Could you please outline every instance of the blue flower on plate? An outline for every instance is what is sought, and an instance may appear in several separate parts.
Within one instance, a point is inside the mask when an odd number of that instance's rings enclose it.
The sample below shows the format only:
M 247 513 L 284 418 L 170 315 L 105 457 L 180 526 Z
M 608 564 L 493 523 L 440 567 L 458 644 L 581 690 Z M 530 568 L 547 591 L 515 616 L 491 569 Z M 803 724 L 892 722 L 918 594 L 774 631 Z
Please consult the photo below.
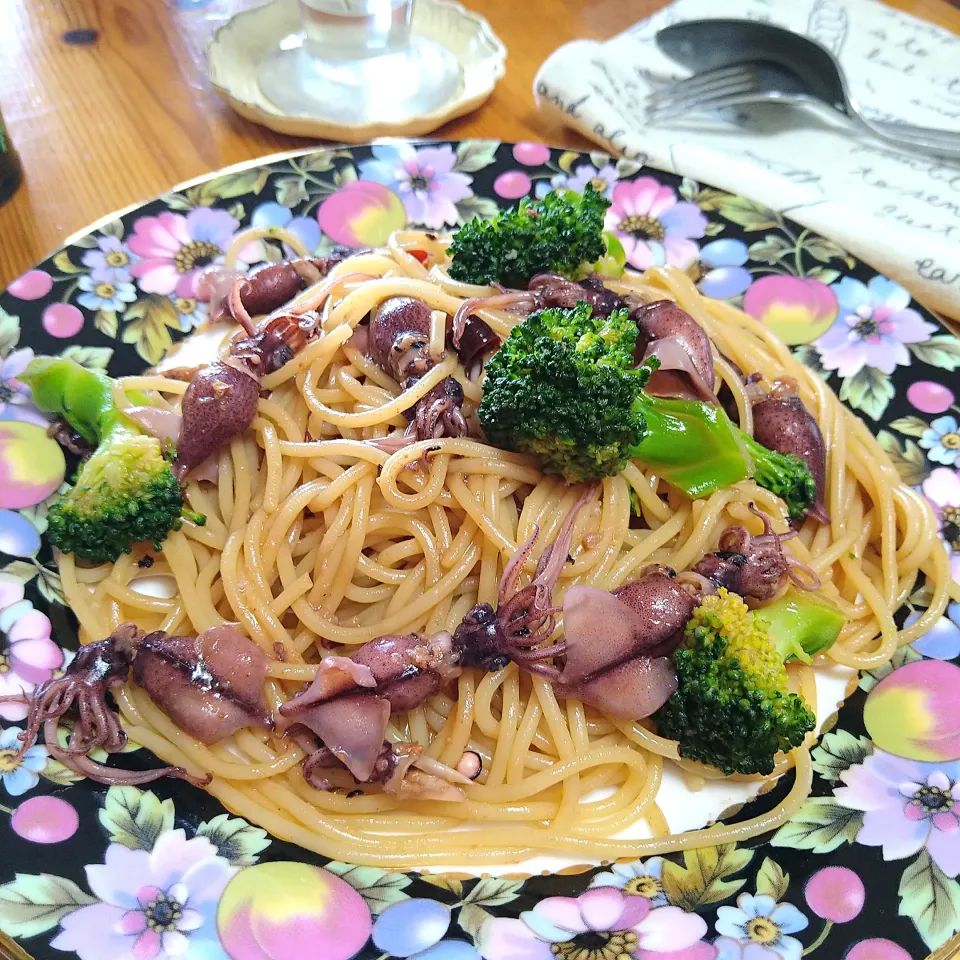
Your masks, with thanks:
M 960 456 L 960 427 L 955 416 L 942 416 L 932 421 L 929 428 L 923 433 L 919 441 L 920 446 L 929 451 L 928 457 L 931 461 L 949 466 L 955 464 Z
M 97 249 L 86 252 L 82 258 L 82 263 L 90 269 L 92 278 L 97 282 L 122 283 L 129 282 L 131 278 L 130 265 L 135 259 L 119 239 L 108 234 L 96 237 Z
M 738 239 L 724 238 L 707 243 L 700 251 L 700 260 L 706 270 L 698 285 L 703 294 L 718 299 L 729 299 L 745 292 L 753 280 L 752 276 L 744 266 L 749 258 L 747 245 Z
M 927 342 L 938 328 L 910 306 L 911 298 L 907 290 L 888 278 L 876 275 L 866 284 L 853 277 L 844 277 L 831 286 L 839 305 L 839 312 L 832 326 L 814 342 L 825 370 L 834 371 L 842 378 L 853 377 L 866 367 L 877 370 L 887 375 L 893 374 L 896 366 L 909 366 L 912 358 L 906 345 Z
M 548 194 L 565 186 L 567 179 L 566 174 L 558 174 L 549 180 L 541 179 L 536 182 L 534 189 L 534 195 L 537 200 L 541 200 Z
M 127 304 L 134 302 L 137 296 L 134 284 L 130 282 L 114 282 L 107 280 L 95 280 L 92 275 L 86 275 L 79 278 L 78 287 L 82 292 L 77 298 L 77 302 L 82 306 L 91 311 L 101 310 L 115 312 L 119 312 L 125 309 Z
M 173 294 L 170 298 L 179 316 L 180 326 L 185 333 L 197 328 L 208 319 L 208 304 L 195 298 L 189 297 L 179 297 Z
M 664 892 L 662 880 L 663 864 L 663 857 L 654 857 L 645 861 L 640 860 L 629 863 L 614 863 L 610 872 L 597 873 L 591 880 L 590 887 L 615 887 L 620 889 L 626 894 L 646 897 L 653 907 L 666 906 L 669 902 Z
M 282 227 L 297 237 L 309 251 L 314 252 L 320 244 L 321 236 L 320 226 L 315 218 L 294 215 L 288 207 L 275 202 L 267 202 L 257 206 L 251 216 L 250 225 L 257 228 Z M 284 243 L 283 250 L 285 259 L 292 259 L 299 255 Z
M 960 602 L 949 603 L 944 615 L 922 636 L 912 644 L 914 650 L 926 657 L 942 660 L 954 660 L 960 653 Z M 905 626 L 909 627 L 920 618 L 922 611 L 914 611 L 906 619 Z
M 788 903 L 779 903 L 771 896 L 764 894 L 753 895 L 746 893 L 737 897 L 737 907 L 723 906 L 718 908 L 715 928 L 720 937 L 713 943 L 719 952 L 718 960 L 732 960 L 752 956 L 749 951 L 765 960 L 800 960 L 803 946 L 797 939 L 788 935 L 807 928 L 808 920 L 800 910 Z M 760 948 L 765 948 L 766 953 L 761 953 Z
M 31 745 L 22 756 L 17 756 L 20 745 L 18 737 L 22 730 L 16 726 L 10 726 L 0 732 L 0 780 L 9 796 L 20 796 L 35 787 L 39 781 L 39 773 L 45 768 L 48 758 L 47 748 L 42 745 Z
M 31 394 L 28 387 L 15 378 L 22 373 L 34 357 L 34 351 L 29 346 L 12 351 L 0 359 L 0 421 L 9 420 L 17 420 L 34 424 L 46 428 L 49 422 L 45 416 L 39 412 L 32 402 Z
M 613 190 L 620 177 L 615 165 L 610 162 L 599 168 L 591 164 L 581 164 L 569 173 L 558 173 L 548 180 L 538 180 L 534 191 L 536 199 L 541 199 L 551 192 L 563 190 L 572 190 L 582 194 L 588 184 L 608 199 L 612 199 Z

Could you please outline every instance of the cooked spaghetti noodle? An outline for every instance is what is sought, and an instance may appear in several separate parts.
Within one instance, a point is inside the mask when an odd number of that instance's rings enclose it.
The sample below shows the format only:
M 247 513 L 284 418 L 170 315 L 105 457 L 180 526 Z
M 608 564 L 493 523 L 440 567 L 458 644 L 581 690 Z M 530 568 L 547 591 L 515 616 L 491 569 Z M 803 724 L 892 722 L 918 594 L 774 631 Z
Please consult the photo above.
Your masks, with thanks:
M 461 383 L 468 407 L 479 403 L 482 385 L 449 354 L 401 396 L 398 385 L 355 346 L 354 330 L 376 305 L 391 295 L 416 297 L 432 309 L 431 350 L 442 350 L 442 320 L 469 298 L 491 296 L 497 291 L 453 282 L 443 269 L 445 240 L 408 230 L 394 235 L 387 249 L 352 256 L 291 302 L 295 310 L 317 302 L 317 289 L 334 290 L 322 307 L 322 334 L 280 369 L 263 377 L 257 416 L 249 433 L 220 450 L 216 484 L 192 482 L 185 489 L 190 508 L 206 515 L 208 524 L 171 533 L 149 574 L 168 577 L 166 597 L 137 591 L 139 552 L 92 570 L 61 557 L 63 586 L 86 643 L 103 638 L 123 622 L 187 635 L 233 621 L 270 657 L 267 703 L 275 710 L 312 678 L 322 657 L 392 633 L 451 631 L 477 602 L 495 603 L 503 567 L 538 524 L 544 533 L 526 567 L 528 575 L 582 490 L 540 472 L 533 459 L 465 438 L 414 442 L 392 453 L 366 442 L 406 427 L 403 411 L 450 375 Z M 512 664 L 492 674 L 466 669 L 453 688 L 389 723 L 388 740 L 420 743 L 429 757 L 453 766 L 466 749 L 480 754 L 483 772 L 461 804 L 405 800 L 378 791 L 348 797 L 352 782 L 344 770 L 343 791 L 318 791 L 303 779 L 301 747 L 281 736 L 250 728 L 208 747 L 179 730 L 139 687 L 128 683 L 119 698 L 125 732 L 169 763 L 214 776 L 207 789 L 230 809 L 281 837 L 336 859 L 393 867 L 516 861 L 544 851 L 585 859 L 632 856 L 748 837 L 777 825 L 797 810 L 811 788 L 810 743 L 779 759 L 773 777 L 795 769 L 791 792 L 772 812 L 743 823 L 672 836 L 656 800 L 665 764 L 680 764 L 693 787 L 720 772 L 679 758 L 676 743 L 655 735 L 652 723 L 612 720 L 574 700 L 558 700 L 551 683 Z M 828 453 L 827 505 L 833 524 L 806 521 L 791 544 L 794 555 L 820 576 L 823 592 L 848 620 L 827 658 L 858 670 L 876 667 L 937 622 L 953 590 L 934 515 L 922 497 L 905 485 L 865 425 L 763 325 L 734 307 L 703 297 L 686 275 L 669 267 L 609 282 L 610 288 L 646 300 L 673 299 L 705 329 L 716 348 L 715 374 L 732 392 L 744 430 L 751 430 L 751 401 L 727 358 L 746 371 L 796 378 L 801 398 L 820 426 Z M 593 501 L 580 512 L 555 599 L 574 583 L 614 590 L 653 562 L 687 570 L 733 524 L 759 532 L 755 503 L 784 530 L 788 521 L 782 501 L 750 480 L 692 502 L 637 462 L 604 481 Z M 175 410 L 188 384 L 156 374 L 121 381 Z M 913 625 L 899 630 L 893 615 L 913 591 L 921 572 L 932 586 L 929 608 Z M 813 709 L 815 665 L 791 665 L 791 680 Z M 519 317 L 479 305 L 474 312 L 505 337 Z M 653 840 L 616 839 L 638 820 L 645 820 Z M 631 527 L 631 500 L 638 504 L 645 529 Z M 428 270 L 411 250 L 426 251 L 437 264 Z M 234 251 L 254 237 L 249 232 L 237 238 Z

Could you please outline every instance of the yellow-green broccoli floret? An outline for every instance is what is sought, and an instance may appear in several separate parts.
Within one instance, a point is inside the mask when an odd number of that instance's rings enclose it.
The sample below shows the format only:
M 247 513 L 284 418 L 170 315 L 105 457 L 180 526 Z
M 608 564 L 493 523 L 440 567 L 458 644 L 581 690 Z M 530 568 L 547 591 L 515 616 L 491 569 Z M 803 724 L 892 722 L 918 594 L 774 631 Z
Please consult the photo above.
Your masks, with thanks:
M 656 716 L 659 734 L 679 741 L 681 756 L 715 766 L 727 774 L 768 774 L 773 771 L 776 753 L 798 747 L 815 725 L 815 718 L 800 696 L 790 692 L 783 657 L 768 632 L 766 623 L 751 611 L 740 597 L 721 587 L 717 594 L 705 597 L 685 628 L 684 642 L 674 655 L 679 687 Z
M 718 634 L 725 638 L 726 646 L 723 657 L 728 660 L 737 659 L 742 669 L 757 683 L 769 690 L 775 690 L 784 694 L 788 692 L 788 679 L 784 664 L 776 648 L 771 641 L 763 623 L 757 619 L 742 598 L 738 595 L 721 588 L 716 595 L 706 596 L 694 614 L 693 621 L 699 620 L 701 634 L 711 635 Z
M 73 485 L 49 506 L 47 535 L 56 548 L 93 563 L 114 561 L 123 553 L 129 553 L 135 543 L 146 541 L 158 549 L 170 531 L 179 529 L 184 516 L 201 525 L 206 519 L 185 509 L 181 489 L 159 440 L 143 433 L 115 406 L 113 381 L 104 374 L 86 369 L 68 359 L 41 357 L 31 362 L 20 379 L 31 387 L 35 403 L 42 411 L 64 418 L 85 440 L 97 446 L 94 452 L 78 469 Z

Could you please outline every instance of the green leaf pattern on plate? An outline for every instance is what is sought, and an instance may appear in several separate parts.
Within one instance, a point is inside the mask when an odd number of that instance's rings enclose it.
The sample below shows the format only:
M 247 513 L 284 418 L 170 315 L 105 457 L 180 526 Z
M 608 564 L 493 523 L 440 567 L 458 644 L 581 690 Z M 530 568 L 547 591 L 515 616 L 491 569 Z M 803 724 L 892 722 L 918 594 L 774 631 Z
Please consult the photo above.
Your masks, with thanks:
M 31 875 L 18 873 L 14 880 L 0 886 L 0 930 L 13 937 L 23 938 L 36 936 L 55 927 L 66 914 L 82 906 L 95 903 L 96 899 L 85 892 L 74 882 L 66 878 L 47 874 Z
M 791 847 L 810 851 L 820 854 L 828 853 L 845 843 L 854 841 L 863 823 L 863 813 L 841 806 L 831 797 L 810 797 L 791 819 L 778 829 L 771 841 L 773 847 Z
M 767 856 L 763 861 L 757 875 L 756 882 L 756 889 L 758 894 L 766 894 L 779 901 L 785 897 L 789 887 L 790 878 L 776 862 Z
M 174 805 L 170 799 L 162 801 L 151 791 L 144 792 L 133 786 L 110 787 L 107 793 L 105 805 L 100 814 L 100 822 L 112 842 L 118 843 L 131 849 L 151 850 L 160 834 L 174 828 Z
M 683 865 L 670 861 L 665 862 L 663 868 L 663 889 L 669 901 L 685 910 L 692 911 L 704 905 L 720 902 L 732 896 L 744 886 L 747 878 L 729 879 L 732 875 L 744 869 L 755 855 L 751 849 L 737 849 L 736 844 L 717 845 L 683 852 Z
M 411 879 L 405 874 L 393 872 L 374 867 L 358 866 L 337 862 L 331 862 L 326 865 L 326 869 L 339 876 L 353 887 L 364 899 L 371 912 L 375 915 L 380 913 L 388 907 L 410 896 L 403 891 L 411 884 Z
M 219 855 L 235 866 L 250 866 L 258 862 L 259 856 L 272 842 L 267 832 L 260 828 L 250 825 L 247 821 L 223 813 L 207 821 L 203 822 L 197 828 L 195 835 L 205 837 L 217 848 Z
M 873 749 L 870 740 L 863 736 L 856 736 L 848 731 L 840 730 L 822 736 L 819 745 L 812 750 L 812 761 L 814 770 L 825 780 L 836 781 L 846 769 L 861 762 Z
M 926 850 L 922 850 L 915 860 L 904 871 L 898 891 L 900 899 L 899 913 L 913 921 L 928 947 L 935 949 L 941 946 L 960 929 L 960 885 L 957 880 L 946 876 L 932 859 Z

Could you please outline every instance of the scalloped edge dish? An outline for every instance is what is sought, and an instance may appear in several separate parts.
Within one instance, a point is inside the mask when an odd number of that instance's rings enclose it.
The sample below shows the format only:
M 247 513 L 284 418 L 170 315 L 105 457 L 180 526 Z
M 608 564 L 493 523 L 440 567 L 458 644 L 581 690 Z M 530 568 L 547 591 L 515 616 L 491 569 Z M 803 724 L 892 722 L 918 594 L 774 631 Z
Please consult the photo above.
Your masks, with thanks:
M 390 136 L 416 137 L 431 132 L 443 124 L 477 108 L 488 98 L 505 71 L 506 48 L 483 17 L 450 0 L 417 0 L 413 17 L 414 32 L 442 44 L 454 55 L 463 73 L 455 95 L 431 112 L 393 122 L 346 124 L 317 117 L 286 115 L 261 92 L 255 70 L 282 38 L 299 29 L 300 23 L 296 0 L 274 0 L 263 6 L 239 13 L 218 29 L 208 44 L 207 53 L 210 80 L 217 94 L 242 116 L 280 133 L 354 143 Z

